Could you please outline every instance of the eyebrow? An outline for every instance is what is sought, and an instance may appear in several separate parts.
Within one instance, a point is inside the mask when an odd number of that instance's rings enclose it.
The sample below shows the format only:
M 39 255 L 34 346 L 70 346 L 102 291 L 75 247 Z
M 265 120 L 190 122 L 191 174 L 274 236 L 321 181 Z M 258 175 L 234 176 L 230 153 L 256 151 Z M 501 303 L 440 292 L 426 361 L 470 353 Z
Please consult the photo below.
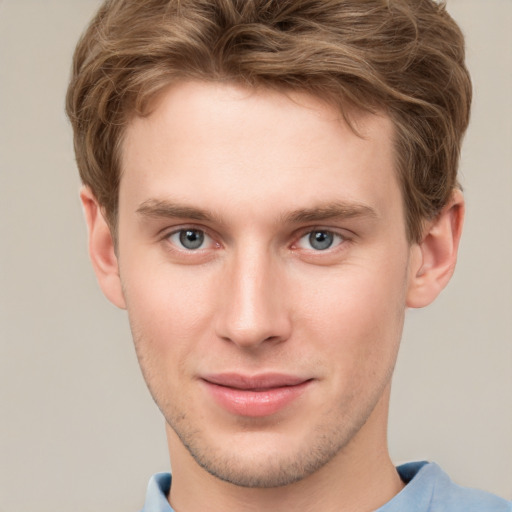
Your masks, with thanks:
M 185 218 L 200 221 L 212 221 L 219 220 L 216 215 L 206 210 L 164 200 L 150 199 L 145 201 L 137 208 L 136 213 L 144 217 L 159 218 Z
M 373 208 L 365 204 L 349 202 L 331 202 L 308 208 L 301 208 L 285 214 L 281 218 L 281 222 L 286 223 L 294 224 L 306 222 L 318 222 L 331 219 L 338 219 L 338 220 L 361 217 L 377 218 L 378 214 Z M 144 217 L 157 218 L 183 218 L 200 221 L 204 221 L 222 223 L 221 219 L 216 215 L 206 210 L 165 200 L 151 199 L 147 199 L 137 208 L 136 213 Z
M 338 220 L 361 217 L 377 218 L 378 215 L 375 209 L 365 204 L 349 202 L 332 202 L 315 207 L 295 210 L 287 214 L 283 217 L 284 222 L 294 223 L 311 222 L 319 222 L 325 220 L 330 220 L 334 219 Z

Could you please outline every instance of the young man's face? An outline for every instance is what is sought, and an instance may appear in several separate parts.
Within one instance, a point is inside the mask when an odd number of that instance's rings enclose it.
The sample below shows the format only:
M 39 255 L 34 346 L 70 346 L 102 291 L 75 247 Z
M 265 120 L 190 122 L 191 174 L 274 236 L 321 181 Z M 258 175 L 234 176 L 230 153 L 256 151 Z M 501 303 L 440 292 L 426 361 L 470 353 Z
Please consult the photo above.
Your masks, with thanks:
M 152 394 L 168 422 L 171 448 L 185 446 L 196 461 L 212 474 L 241 486 L 278 486 L 298 480 L 347 453 L 356 443 L 368 445 L 384 435 L 389 383 L 397 353 L 415 256 L 407 241 L 403 204 L 394 164 L 391 123 L 385 116 L 360 115 L 355 118 L 362 137 L 354 134 L 335 109 L 308 95 L 246 90 L 230 85 L 183 83 L 168 89 L 147 118 L 135 118 L 129 125 L 124 142 L 119 210 L 118 260 L 123 293 L 116 302 L 127 307 L 140 365 Z

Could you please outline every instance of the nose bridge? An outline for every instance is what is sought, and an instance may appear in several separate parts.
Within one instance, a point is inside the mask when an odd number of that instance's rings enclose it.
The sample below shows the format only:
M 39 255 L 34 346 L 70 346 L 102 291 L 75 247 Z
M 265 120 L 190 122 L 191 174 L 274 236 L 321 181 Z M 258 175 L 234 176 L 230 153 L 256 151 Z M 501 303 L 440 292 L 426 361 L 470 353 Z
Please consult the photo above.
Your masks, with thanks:
M 219 336 L 241 346 L 249 348 L 257 346 L 263 342 L 276 342 L 285 340 L 289 335 L 290 328 L 289 317 L 285 301 L 281 300 L 283 280 L 282 272 L 279 272 L 279 264 L 278 257 L 267 247 L 263 247 L 253 243 L 245 245 L 234 251 L 225 269 L 221 309 L 218 313 L 218 322 L 217 327 Z

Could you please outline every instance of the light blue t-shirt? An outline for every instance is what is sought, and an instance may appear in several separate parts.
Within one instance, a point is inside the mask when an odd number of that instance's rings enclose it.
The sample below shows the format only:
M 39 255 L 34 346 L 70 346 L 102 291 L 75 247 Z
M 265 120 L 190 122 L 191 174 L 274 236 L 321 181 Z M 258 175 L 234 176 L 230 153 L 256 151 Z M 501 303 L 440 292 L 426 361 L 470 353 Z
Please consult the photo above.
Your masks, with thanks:
M 418 462 L 412 462 L 398 467 L 397 469 L 403 481 L 407 484 L 403 490 L 387 503 L 374 512 L 512 512 L 512 502 L 503 499 L 483 491 L 465 488 L 453 483 L 436 463 Z M 145 505 L 142 512 L 174 512 L 167 500 L 171 482 L 171 475 L 167 473 L 158 473 L 151 478 L 148 487 Z

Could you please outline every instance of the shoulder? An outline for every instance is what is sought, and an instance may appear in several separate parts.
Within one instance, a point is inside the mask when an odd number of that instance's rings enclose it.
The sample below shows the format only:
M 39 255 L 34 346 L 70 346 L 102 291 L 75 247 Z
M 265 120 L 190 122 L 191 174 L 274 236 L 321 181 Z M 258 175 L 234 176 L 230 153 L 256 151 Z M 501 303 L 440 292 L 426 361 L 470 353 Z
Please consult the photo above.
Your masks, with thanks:
M 448 475 L 444 472 L 435 464 L 431 464 L 432 468 L 431 470 L 436 476 L 436 483 L 434 487 L 432 499 L 432 510 L 452 512 L 512 512 L 512 502 L 504 499 L 485 491 L 463 487 L 452 482 Z
M 400 497 L 415 504 L 419 501 L 423 502 L 423 508 L 414 508 L 414 510 L 429 512 L 512 512 L 512 502 L 506 500 L 485 491 L 463 487 L 454 483 L 449 477 L 437 464 L 422 462 L 406 464 L 397 468 L 400 475 L 407 484 L 403 491 L 395 499 Z

